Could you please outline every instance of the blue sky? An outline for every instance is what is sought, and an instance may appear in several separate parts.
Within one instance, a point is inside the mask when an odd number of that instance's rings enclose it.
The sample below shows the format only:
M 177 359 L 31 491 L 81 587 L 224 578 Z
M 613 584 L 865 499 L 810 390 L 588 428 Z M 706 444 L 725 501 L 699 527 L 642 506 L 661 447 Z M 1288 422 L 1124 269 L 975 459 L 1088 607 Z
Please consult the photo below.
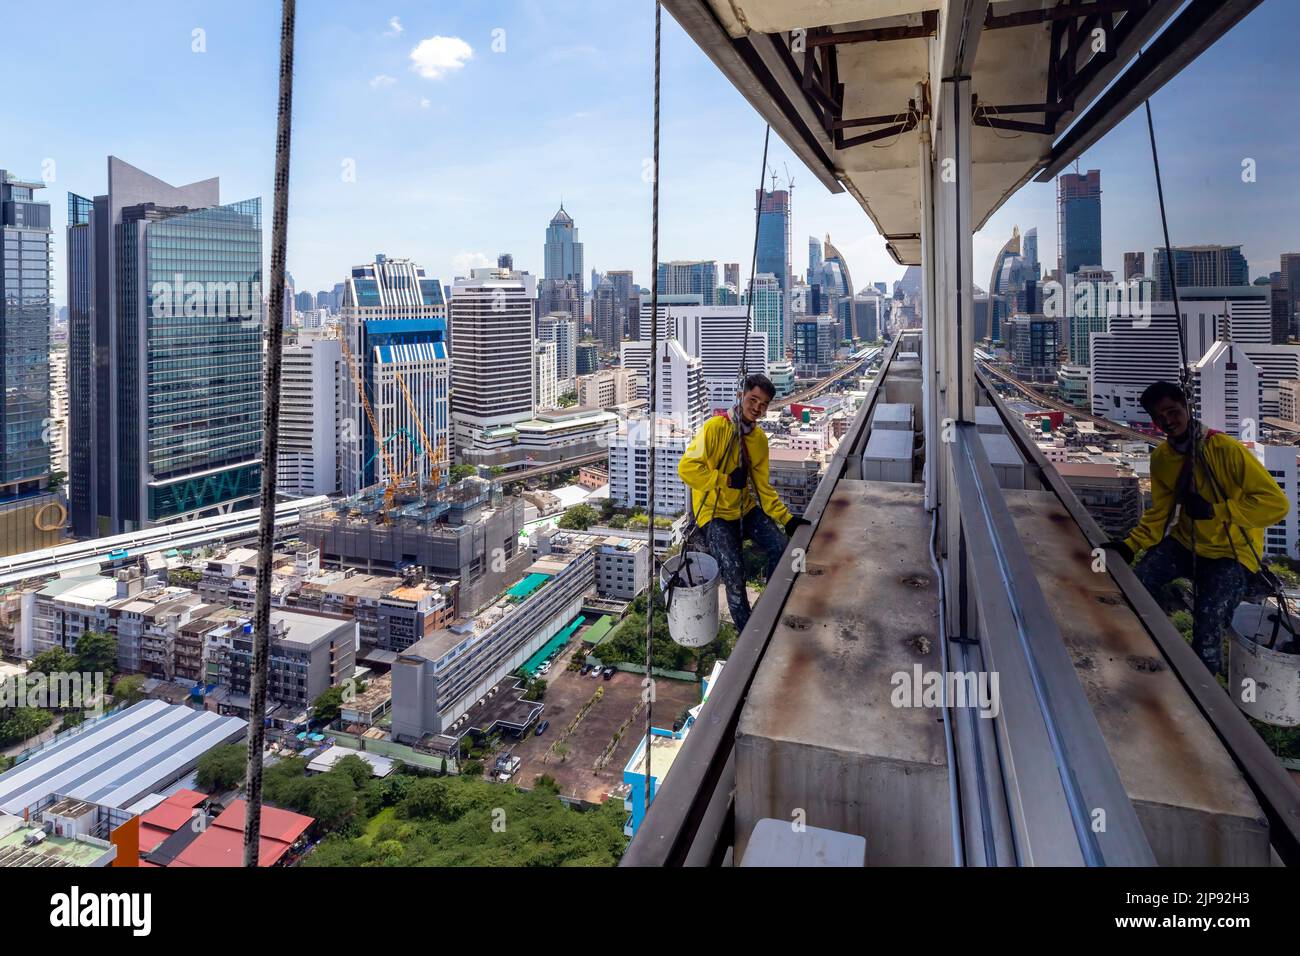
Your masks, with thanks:
M 519 267 L 540 273 L 543 230 L 562 198 L 581 231 L 588 268 L 632 270 L 647 285 L 650 262 L 650 188 L 641 175 L 649 154 L 653 4 L 647 0 L 454 0 L 372 3 L 308 0 L 299 4 L 288 265 L 300 290 L 328 288 L 377 252 L 414 258 L 442 280 L 508 250 Z M 135 0 L 127 17 L 108 4 L 52 0 L 39 6 L 0 62 L 0 80 L 13 92 L 0 125 L 0 165 L 26 177 L 55 176 L 44 196 L 55 207 L 57 300 L 63 302 L 63 232 L 67 192 L 103 193 L 110 152 L 176 185 L 218 175 L 224 202 L 262 195 L 269 244 L 278 44 L 278 4 L 265 0 Z M 1243 242 L 1252 277 L 1275 270 L 1280 252 L 1300 250 L 1300 127 L 1296 123 L 1300 68 L 1294 55 L 1300 2 L 1269 0 L 1153 99 L 1174 244 Z M 715 67 L 665 14 L 660 257 L 749 262 L 763 124 Z M 1124 250 L 1151 250 L 1159 240 L 1159 223 L 1144 116 L 1139 110 L 1082 158 L 1082 166 L 1102 168 L 1104 265 L 1119 271 Z M 792 252 L 796 272 L 806 268 L 807 236 L 829 234 L 848 259 L 857 284 L 900 276 L 867 218 L 848 194 L 830 195 L 775 137 L 770 164 L 795 180 Z M 1039 228 L 1041 258 L 1055 259 L 1054 185 L 1030 184 L 994 216 L 975 241 L 977 283 L 985 286 L 992 259 L 1015 225 Z M 1247 156 L 1257 163 L 1257 182 L 1242 183 L 1240 165 Z

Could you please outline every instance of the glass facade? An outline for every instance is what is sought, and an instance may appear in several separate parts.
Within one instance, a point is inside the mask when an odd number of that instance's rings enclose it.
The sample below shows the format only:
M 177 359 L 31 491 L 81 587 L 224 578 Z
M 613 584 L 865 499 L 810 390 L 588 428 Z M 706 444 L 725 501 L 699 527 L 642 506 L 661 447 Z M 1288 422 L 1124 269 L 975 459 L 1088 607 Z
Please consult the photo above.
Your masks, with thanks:
M 50 412 L 49 347 L 51 300 L 52 244 L 49 203 L 36 201 L 33 192 L 44 184 L 23 182 L 0 169 L 0 219 L 5 266 L 0 281 L 0 335 L 2 342 L 0 372 L 3 401 L 0 405 L 0 494 L 7 495 L 36 487 L 37 480 L 50 475 L 50 445 L 46 438 Z
M 120 226 L 118 263 L 123 280 L 119 285 L 119 481 L 123 519 L 155 522 L 257 493 L 259 486 L 263 399 L 261 252 L 261 199 L 171 215 L 153 222 L 145 211 Z M 138 516 L 137 480 L 142 467 L 148 486 L 145 516 Z

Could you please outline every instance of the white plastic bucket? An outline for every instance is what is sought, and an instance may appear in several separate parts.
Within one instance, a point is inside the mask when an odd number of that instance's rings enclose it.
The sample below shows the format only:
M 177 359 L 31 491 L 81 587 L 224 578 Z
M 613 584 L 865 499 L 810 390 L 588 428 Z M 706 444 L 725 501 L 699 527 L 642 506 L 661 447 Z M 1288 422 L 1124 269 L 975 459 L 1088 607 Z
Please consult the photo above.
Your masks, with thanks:
M 1235 610 L 1232 623 L 1234 631 L 1229 658 L 1229 691 L 1242 711 L 1252 718 L 1274 726 L 1291 727 L 1300 725 L 1300 655 L 1281 653 L 1262 644 L 1271 638 L 1274 623 L 1268 619 L 1269 614 L 1278 612 L 1274 605 L 1243 604 Z M 1278 643 L 1289 636 L 1284 629 L 1280 629 Z
M 668 559 L 661 567 L 660 586 L 667 599 L 669 582 L 680 567 L 686 562 L 682 574 L 672 589 L 667 615 L 670 633 L 674 641 L 682 646 L 696 648 L 708 645 L 716 639 L 719 628 L 718 586 L 720 577 L 718 564 L 710 554 L 692 551 L 680 553 Z

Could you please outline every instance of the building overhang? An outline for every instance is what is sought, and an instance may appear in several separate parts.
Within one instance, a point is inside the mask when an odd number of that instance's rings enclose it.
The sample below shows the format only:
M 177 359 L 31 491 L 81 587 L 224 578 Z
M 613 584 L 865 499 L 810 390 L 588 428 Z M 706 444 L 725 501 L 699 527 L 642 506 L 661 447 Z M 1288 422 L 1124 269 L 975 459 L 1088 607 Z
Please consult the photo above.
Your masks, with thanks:
M 920 128 L 925 116 L 933 127 L 944 123 L 929 110 L 938 83 L 951 75 L 969 75 L 972 89 L 972 219 L 977 230 L 1025 182 L 1050 180 L 1252 10 L 1261 0 L 1002 0 L 665 0 L 663 5 L 830 192 L 850 192 L 865 209 L 898 264 L 921 264 Z M 963 44 L 971 29 L 982 31 L 971 63 L 964 63 Z

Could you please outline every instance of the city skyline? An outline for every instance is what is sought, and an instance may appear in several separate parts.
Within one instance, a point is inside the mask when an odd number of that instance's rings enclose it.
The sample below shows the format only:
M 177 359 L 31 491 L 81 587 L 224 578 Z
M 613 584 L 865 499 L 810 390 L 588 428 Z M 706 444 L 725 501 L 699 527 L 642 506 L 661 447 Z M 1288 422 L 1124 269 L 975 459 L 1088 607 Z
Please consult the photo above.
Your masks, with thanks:
M 427 11 L 407 3 L 359 22 L 324 2 L 301 18 L 288 262 L 300 290 L 332 289 L 351 265 L 380 253 L 420 260 L 444 285 L 508 251 L 520 270 L 543 274 L 538 238 L 561 200 L 582 226 L 590 263 L 600 270 L 631 269 L 640 285 L 649 286 L 649 117 L 650 9 L 612 11 L 588 2 L 561 3 L 555 12 L 522 0 L 486 15 L 466 10 Z M 273 134 L 274 9 L 242 2 L 193 14 L 157 5 L 133 25 L 131 37 L 152 53 L 145 64 L 96 61 L 126 27 L 99 10 L 67 2 L 52 9 L 107 40 L 77 62 L 96 84 L 53 76 L 42 100 L 16 105 L 7 164 L 18 176 L 44 178 L 53 207 L 55 303 L 66 306 L 65 192 L 92 192 L 109 153 L 174 183 L 219 174 L 230 196 L 270 196 Z M 1285 229 L 1300 213 L 1300 197 L 1276 173 L 1300 144 L 1296 129 L 1270 120 L 1286 113 L 1285 91 L 1300 75 L 1284 48 L 1300 10 L 1273 3 L 1255 11 L 1153 99 L 1174 245 L 1242 244 L 1252 279 L 1278 268 L 1278 257 L 1300 245 Z M 753 239 L 751 154 L 761 149 L 762 128 L 740 96 L 672 21 L 664 17 L 665 107 L 660 258 L 748 262 Z M 1144 119 L 1139 109 L 1079 161 L 1105 173 L 1103 266 L 1121 274 L 1124 251 L 1153 251 L 1160 233 Z M 855 276 L 890 283 L 902 275 L 850 196 L 828 194 L 776 138 L 768 161 L 784 189 L 794 179 L 791 235 L 834 235 Z M 1038 228 L 1045 257 L 1056 252 L 1055 183 L 1026 185 L 975 236 L 976 273 L 986 275 L 1011 226 Z M 573 134 L 598 124 L 612 133 L 576 155 L 567 145 Z M 35 31 L 27 48 L 34 58 L 57 55 L 57 33 Z M 1239 65 L 1247 58 L 1278 81 L 1260 88 Z M 366 123 L 338 126 L 339 114 L 366 116 Z M 154 70 L 168 71 L 165 90 L 148 80 Z M 344 65 L 329 53 L 343 44 L 352 54 Z M 1216 136 L 1205 137 L 1205 115 L 1215 115 Z M 1255 182 L 1241 181 L 1246 160 L 1253 161 Z M 488 111 L 475 104 L 481 97 L 499 105 Z M 553 83 L 530 81 L 541 70 Z

